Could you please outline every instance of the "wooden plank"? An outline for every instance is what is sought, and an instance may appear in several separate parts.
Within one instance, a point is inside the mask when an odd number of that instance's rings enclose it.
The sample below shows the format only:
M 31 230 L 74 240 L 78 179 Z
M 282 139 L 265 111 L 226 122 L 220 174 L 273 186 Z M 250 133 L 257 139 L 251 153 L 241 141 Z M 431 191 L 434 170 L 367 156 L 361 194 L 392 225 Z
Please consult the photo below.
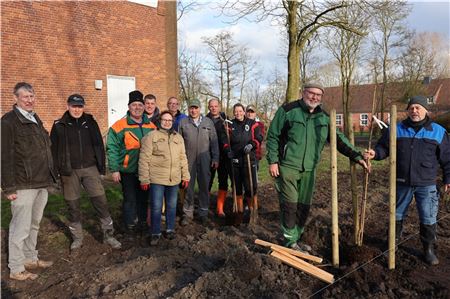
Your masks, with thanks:
M 300 259 L 282 251 L 276 251 L 275 247 L 271 255 L 279 259 L 284 263 L 289 265 L 295 268 L 311 275 L 325 282 L 330 283 L 334 283 L 334 276 L 331 274 L 304 261 Z
M 287 248 L 283 246 L 268 242 L 260 239 L 256 239 L 254 244 L 256 244 L 267 247 L 273 247 L 284 251 L 292 255 L 318 263 L 322 263 L 323 259 L 322 258 L 311 255 Z

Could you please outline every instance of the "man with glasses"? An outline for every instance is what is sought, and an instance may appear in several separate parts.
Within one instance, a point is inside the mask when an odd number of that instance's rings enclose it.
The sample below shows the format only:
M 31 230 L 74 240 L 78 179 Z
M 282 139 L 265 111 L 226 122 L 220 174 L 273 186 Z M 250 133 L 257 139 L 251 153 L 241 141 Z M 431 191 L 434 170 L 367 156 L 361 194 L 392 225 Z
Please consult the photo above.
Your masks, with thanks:
M 284 246 L 301 251 L 311 251 L 311 247 L 300 242 L 311 206 L 315 182 L 315 170 L 325 143 L 329 138 L 329 116 L 320 108 L 324 89 L 320 84 L 309 83 L 304 85 L 302 99 L 285 104 L 278 109 L 270 126 L 268 132 L 266 148 L 270 175 L 276 179 L 275 186 L 279 195 L 281 222 L 281 231 L 284 238 Z M 350 143 L 341 132 L 337 131 L 337 149 L 344 155 L 357 162 L 367 169 L 367 165 L 362 156 Z
M 187 117 L 187 115 L 182 113 L 181 112 L 179 109 L 179 102 L 177 98 L 175 97 L 171 97 L 168 99 L 167 106 L 168 110 L 170 111 L 174 119 L 173 125 L 173 129 L 178 132 L 179 130 L 179 124 L 181 120 Z
M 82 186 L 87 193 L 96 212 L 103 232 L 103 242 L 115 249 L 119 249 L 122 244 L 113 237 L 114 230 L 113 223 L 108 207 L 107 200 L 102 182 L 101 175 L 105 175 L 105 152 L 103 140 L 98 124 L 91 114 L 85 113 L 85 100 L 80 94 L 72 94 L 67 101 L 67 110 L 62 117 L 54 122 L 50 136 L 52 143 L 52 152 L 56 171 L 60 175 L 64 198 L 68 207 L 69 229 L 72 235 L 71 252 L 81 248 L 83 239 L 80 202 Z
M 29 83 L 21 82 L 16 84 L 13 91 L 15 102 L 13 109 L 5 114 L 1 119 L 1 186 L 5 196 L 11 203 L 11 211 L 12 217 L 9 227 L 9 255 L 8 266 L 10 270 L 10 278 L 16 280 L 35 280 L 39 275 L 26 271 L 40 268 L 47 268 L 52 266 L 53 262 L 39 259 L 36 248 L 40 222 L 48 199 L 47 187 L 55 183 L 55 177 L 53 171 L 53 162 L 50 146 L 50 140 L 41 120 L 35 112 L 34 108 L 36 101 L 34 89 Z
M 183 206 L 183 215 L 181 225 L 185 226 L 194 218 L 194 190 L 196 178 L 199 186 L 199 196 L 198 194 L 199 208 L 198 215 L 203 226 L 208 223 L 209 199 L 209 192 L 208 187 L 210 180 L 210 167 L 217 169 L 219 162 L 219 150 L 217 134 L 213 122 L 210 118 L 201 115 L 200 110 L 201 105 L 199 99 L 193 99 L 189 105 L 189 117 L 182 119 L 179 126 L 179 133 L 183 136 L 185 144 L 189 170 L 191 180 L 189 184 Z

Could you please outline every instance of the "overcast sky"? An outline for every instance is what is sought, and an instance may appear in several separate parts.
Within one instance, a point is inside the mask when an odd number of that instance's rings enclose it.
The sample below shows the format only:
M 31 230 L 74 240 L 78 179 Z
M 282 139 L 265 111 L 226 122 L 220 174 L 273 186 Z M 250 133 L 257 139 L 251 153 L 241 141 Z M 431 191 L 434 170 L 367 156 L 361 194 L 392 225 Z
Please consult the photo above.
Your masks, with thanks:
M 263 23 L 253 23 L 244 21 L 240 21 L 237 25 L 231 25 L 226 23 L 229 19 L 219 16 L 217 11 L 212 8 L 218 2 L 209 2 L 203 1 L 203 5 L 199 10 L 190 12 L 182 17 L 178 25 L 180 43 L 179 48 L 186 46 L 189 50 L 195 51 L 201 54 L 205 54 L 206 50 L 201 38 L 205 36 L 210 37 L 216 34 L 222 30 L 227 30 L 234 33 L 235 40 L 242 44 L 247 45 L 250 50 L 252 55 L 257 59 L 266 72 L 274 68 L 275 64 L 281 69 L 286 67 L 285 51 L 279 51 L 283 43 L 280 39 L 281 34 L 280 27 L 270 24 L 268 21 Z M 418 1 L 410 2 L 412 10 L 407 20 L 408 26 L 418 32 L 425 31 L 434 32 L 438 32 L 446 36 L 450 40 L 450 1 Z M 450 43 L 446 51 L 450 54 Z

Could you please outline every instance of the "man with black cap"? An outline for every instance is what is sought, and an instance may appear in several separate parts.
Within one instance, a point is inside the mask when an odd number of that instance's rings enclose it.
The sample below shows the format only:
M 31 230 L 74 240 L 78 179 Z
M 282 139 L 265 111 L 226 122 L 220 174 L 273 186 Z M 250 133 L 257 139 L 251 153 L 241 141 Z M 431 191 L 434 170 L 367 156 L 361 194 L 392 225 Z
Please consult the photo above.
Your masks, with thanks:
M 138 162 L 142 138 L 156 127 L 148 118 L 144 111 L 144 104 L 143 95 L 140 91 L 136 90 L 129 93 L 128 111 L 126 116 L 114 123 L 109 130 L 107 138 L 107 144 L 106 148 L 108 160 L 108 166 L 114 182 L 121 183 L 124 201 L 123 202 L 123 214 L 126 231 L 131 234 L 135 232 L 137 226 L 141 230 L 146 228 L 148 190 L 141 190 L 138 175 Z
M 320 84 L 311 83 L 303 85 L 302 99 L 287 103 L 278 109 L 272 121 L 268 131 L 266 147 L 270 175 L 276 179 L 276 187 L 279 197 L 281 221 L 281 232 L 284 238 L 284 246 L 301 251 L 310 251 L 311 247 L 304 243 L 300 243 L 312 201 L 315 183 L 316 168 L 326 141 L 329 139 L 329 116 L 322 110 L 321 105 L 324 89 Z M 337 130 L 337 148 L 339 152 L 366 168 L 367 166 L 360 153 L 356 151 L 345 136 Z
M 219 165 L 219 150 L 217 134 L 213 122 L 210 118 L 201 115 L 200 110 L 201 105 L 199 99 L 192 99 L 189 105 L 189 116 L 180 121 L 179 130 L 184 139 L 189 170 L 191 179 L 188 187 L 183 205 L 183 216 L 181 224 L 186 225 L 193 219 L 194 213 L 194 193 L 195 181 L 197 180 L 199 188 L 199 208 L 198 215 L 202 224 L 206 225 L 208 221 L 209 201 L 209 192 L 208 187 L 210 179 L 210 167 L 217 169 Z
M 445 129 L 431 120 L 427 113 L 428 109 L 427 97 L 421 96 L 415 96 L 409 99 L 406 109 L 408 117 L 397 125 L 397 156 L 396 213 L 396 242 L 400 241 L 403 225 L 403 221 L 406 217 L 408 208 L 414 195 L 420 221 L 420 238 L 423 245 L 425 261 L 431 265 L 437 265 L 439 261 L 434 251 L 434 244 L 436 240 L 436 227 L 439 197 L 439 191 L 436 185 L 437 172 L 440 165 L 443 173 L 444 192 L 450 193 L 450 138 Z M 385 130 L 374 150 L 367 150 L 364 155 L 366 159 L 382 160 L 389 156 L 389 130 Z
M 78 94 L 74 94 L 68 97 L 67 110 L 62 117 L 54 122 L 50 136 L 52 142 L 51 146 L 56 172 L 60 176 L 65 200 L 68 207 L 68 213 L 69 227 L 73 240 L 70 247 L 72 251 L 78 249 L 82 246 L 83 234 L 81 219 L 80 199 L 82 186 L 87 193 L 97 213 L 103 233 L 103 242 L 116 249 L 121 248 L 121 243 L 113 237 L 114 230 L 113 223 L 108 207 L 105 193 L 100 176 L 105 174 L 105 152 L 102 135 L 97 123 L 92 115 L 84 112 L 85 104 L 84 98 Z

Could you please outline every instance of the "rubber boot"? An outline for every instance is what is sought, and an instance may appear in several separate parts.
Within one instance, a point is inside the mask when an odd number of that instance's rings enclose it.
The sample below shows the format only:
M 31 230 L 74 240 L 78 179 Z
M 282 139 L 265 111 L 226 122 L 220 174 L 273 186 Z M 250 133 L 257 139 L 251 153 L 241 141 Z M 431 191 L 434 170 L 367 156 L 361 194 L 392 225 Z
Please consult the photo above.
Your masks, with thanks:
M 217 198 L 216 212 L 218 216 L 218 217 L 223 218 L 226 216 L 223 210 L 224 210 L 224 206 L 227 194 L 227 190 L 220 190 L 219 188 Z
M 424 253 L 424 261 L 430 265 L 435 265 L 439 264 L 439 261 L 435 254 L 434 249 L 434 244 L 436 240 L 436 224 L 429 225 L 421 224 L 420 225 L 420 237 L 423 245 Z
M 403 228 L 403 220 L 397 220 L 396 223 L 395 236 L 396 246 L 400 241 L 402 236 Z
M 235 215 L 235 219 L 234 224 L 235 226 L 239 226 L 242 223 L 243 219 L 243 213 L 244 209 L 243 202 L 243 197 L 242 195 L 238 195 L 237 197 L 236 195 L 237 205 L 238 210 L 237 213 Z
M 121 243 L 113 236 L 114 230 L 112 229 L 108 229 L 103 231 L 103 243 L 109 245 L 114 249 L 120 249 L 121 247 Z
M 70 223 L 69 225 L 69 229 L 71 233 L 72 237 L 72 242 L 70 246 L 70 250 L 73 251 L 81 248 L 82 247 L 83 235 L 82 226 L 80 222 L 75 222 L 77 223 Z
M 251 215 L 253 214 L 253 199 L 250 197 L 246 197 L 247 207 L 249 207 L 244 210 L 243 221 L 243 223 L 249 223 L 251 219 Z

